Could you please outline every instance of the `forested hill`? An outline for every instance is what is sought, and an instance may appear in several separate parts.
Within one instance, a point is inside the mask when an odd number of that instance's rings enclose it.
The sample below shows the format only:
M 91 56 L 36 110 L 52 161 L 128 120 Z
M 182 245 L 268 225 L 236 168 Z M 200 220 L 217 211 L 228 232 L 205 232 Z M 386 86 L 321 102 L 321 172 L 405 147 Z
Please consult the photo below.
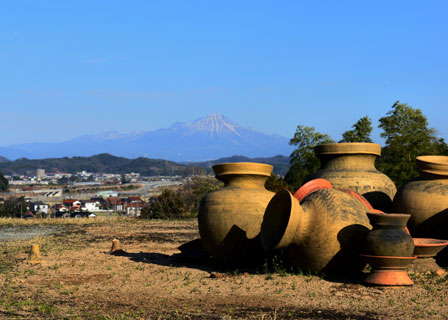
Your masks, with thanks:
M 0 162 L 0 172 L 6 175 L 21 174 L 35 175 L 37 169 L 43 169 L 47 172 L 60 172 L 73 173 L 81 171 L 93 172 L 112 173 L 120 174 L 134 172 L 147 176 L 162 175 L 180 175 L 185 176 L 193 174 L 212 173 L 211 166 L 218 163 L 231 162 L 259 162 L 272 164 L 275 167 L 274 172 L 284 175 L 286 173 L 288 165 L 288 158 L 281 156 L 266 158 L 250 158 L 237 156 L 199 163 L 183 164 L 160 159 L 152 159 L 141 157 L 134 159 L 128 159 L 123 157 L 119 157 L 106 153 L 88 157 L 73 157 L 38 159 L 29 159 L 23 158 L 8 162 Z
M 150 159 L 142 157 L 134 159 L 128 159 L 123 157 L 119 157 L 104 153 L 89 157 L 72 157 L 41 159 L 36 159 L 32 160 L 24 158 L 9 162 L 4 162 L 0 163 L 0 171 L 4 174 L 10 175 L 13 174 L 26 174 L 35 175 L 37 169 L 43 169 L 47 172 L 59 172 L 74 173 L 80 171 L 110 173 L 118 173 L 116 174 L 135 172 L 146 176 L 159 175 L 188 175 L 194 171 L 195 167 L 159 159 Z

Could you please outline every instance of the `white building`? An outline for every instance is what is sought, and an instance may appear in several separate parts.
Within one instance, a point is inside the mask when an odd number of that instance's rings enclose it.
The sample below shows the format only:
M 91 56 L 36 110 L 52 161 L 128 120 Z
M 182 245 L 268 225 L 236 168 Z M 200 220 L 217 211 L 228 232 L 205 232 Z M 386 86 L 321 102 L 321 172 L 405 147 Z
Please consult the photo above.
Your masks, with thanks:
M 82 209 L 83 211 L 92 212 L 96 212 L 100 211 L 100 205 L 101 205 L 99 201 L 95 201 L 91 200 L 93 201 L 87 201 L 83 203 Z

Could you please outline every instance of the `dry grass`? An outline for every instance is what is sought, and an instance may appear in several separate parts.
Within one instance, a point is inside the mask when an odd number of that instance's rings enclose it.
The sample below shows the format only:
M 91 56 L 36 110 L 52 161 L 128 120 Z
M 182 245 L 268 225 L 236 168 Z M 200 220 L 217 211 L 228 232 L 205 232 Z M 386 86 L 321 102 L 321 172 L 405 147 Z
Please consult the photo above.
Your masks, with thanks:
M 348 281 L 339 279 L 327 280 L 317 276 L 285 273 L 280 269 L 271 274 L 263 273 L 263 268 L 247 268 L 223 267 L 209 260 L 199 262 L 180 260 L 175 255 L 180 244 L 198 237 L 196 221 L 146 221 L 115 219 L 72 219 L 68 220 L 28 221 L 1 221 L 0 225 L 16 225 L 40 223 L 61 224 L 61 231 L 57 235 L 25 241 L 8 242 L 0 244 L 0 318 L 45 319 L 263 319 L 448 319 L 448 279 L 432 275 L 414 276 L 416 285 L 408 288 L 373 288 L 362 285 L 355 278 Z M 27 264 L 26 260 L 31 243 L 39 243 L 44 263 L 36 265 Z M 113 238 L 119 238 L 127 254 L 116 256 L 108 254 Z M 209 277 L 216 271 L 223 277 Z

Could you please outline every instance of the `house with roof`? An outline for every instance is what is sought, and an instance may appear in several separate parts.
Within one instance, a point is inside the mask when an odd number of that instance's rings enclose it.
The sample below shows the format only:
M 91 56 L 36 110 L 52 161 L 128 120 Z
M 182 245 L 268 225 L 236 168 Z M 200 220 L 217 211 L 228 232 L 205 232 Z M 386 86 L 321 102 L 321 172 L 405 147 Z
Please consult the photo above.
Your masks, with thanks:
M 99 201 L 93 200 L 89 200 L 82 202 L 81 210 L 83 211 L 92 212 L 96 212 L 100 211 L 101 204 Z
M 147 205 L 148 204 L 142 203 L 127 203 L 126 206 L 126 214 L 129 216 L 134 217 L 138 217 L 140 216 L 142 211 Z
M 107 206 L 108 208 L 118 212 L 121 212 L 125 211 L 125 204 L 127 203 L 120 198 L 118 197 L 110 197 L 106 199 L 107 203 Z
M 71 199 L 66 199 L 64 200 L 63 201 L 63 205 L 67 207 L 73 211 L 77 211 L 76 210 L 81 208 L 81 202 L 79 200 Z
M 49 205 L 40 201 L 36 202 L 33 202 L 29 204 L 30 211 L 34 213 L 35 214 L 44 216 L 48 215 L 49 210 Z

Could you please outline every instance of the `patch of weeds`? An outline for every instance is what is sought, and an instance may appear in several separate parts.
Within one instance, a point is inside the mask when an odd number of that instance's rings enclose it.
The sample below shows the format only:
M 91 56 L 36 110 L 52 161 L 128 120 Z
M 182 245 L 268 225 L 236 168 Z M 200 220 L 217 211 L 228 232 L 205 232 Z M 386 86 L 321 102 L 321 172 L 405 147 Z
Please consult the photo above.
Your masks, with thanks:
M 52 266 L 48 266 L 48 269 L 52 270 L 56 270 L 59 269 L 60 266 L 56 263 L 57 264 L 55 264 Z

